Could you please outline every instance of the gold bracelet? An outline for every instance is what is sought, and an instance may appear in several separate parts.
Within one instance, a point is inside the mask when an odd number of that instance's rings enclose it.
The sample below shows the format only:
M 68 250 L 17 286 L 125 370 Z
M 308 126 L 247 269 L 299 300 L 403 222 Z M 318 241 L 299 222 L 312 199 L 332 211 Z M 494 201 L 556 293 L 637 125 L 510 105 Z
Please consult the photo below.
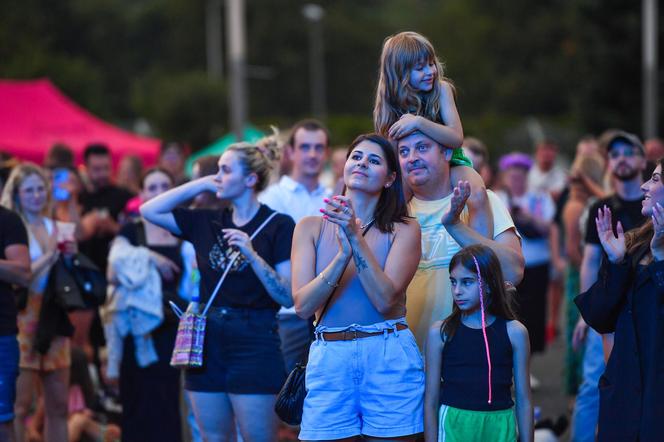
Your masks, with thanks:
M 339 286 L 339 284 L 334 284 L 327 280 L 324 275 L 322 271 L 319 275 L 320 278 L 329 286 L 333 288 L 335 288 Z

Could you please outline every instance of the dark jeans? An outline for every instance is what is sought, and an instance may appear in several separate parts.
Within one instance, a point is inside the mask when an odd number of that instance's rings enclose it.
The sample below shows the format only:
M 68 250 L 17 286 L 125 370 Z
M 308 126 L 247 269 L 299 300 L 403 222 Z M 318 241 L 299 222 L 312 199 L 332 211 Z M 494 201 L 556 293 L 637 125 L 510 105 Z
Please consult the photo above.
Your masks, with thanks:
M 235 394 L 275 394 L 279 392 L 285 380 L 286 374 L 280 344 L 276 311 L 271 309 L 256 309 L 221 307 L 213 308 L 208 312 L 204 342 L 203 367 L 186 371 L 185 389 L 189 391 L 208 392 L 225 392 Z
M 14 403 L 16 395 L 16 381 L 19 371 L 19 349 L 17 340 L 15 335 L 0 336 L 0 422 L 8 422 L 14 419 Z

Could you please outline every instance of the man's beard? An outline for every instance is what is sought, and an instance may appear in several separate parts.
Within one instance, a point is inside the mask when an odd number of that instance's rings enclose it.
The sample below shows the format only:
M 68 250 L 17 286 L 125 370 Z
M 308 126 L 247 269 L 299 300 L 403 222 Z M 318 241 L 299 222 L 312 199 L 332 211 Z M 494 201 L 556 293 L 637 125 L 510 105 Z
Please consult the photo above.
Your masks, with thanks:
M 612 173 L 613 177 L 623 182 L 630 181 L 639 176 L 640 172 L 639 170 L 632 168 L 628 168 L 626 173 L 624 173 L 620 174 L 615 171 Z

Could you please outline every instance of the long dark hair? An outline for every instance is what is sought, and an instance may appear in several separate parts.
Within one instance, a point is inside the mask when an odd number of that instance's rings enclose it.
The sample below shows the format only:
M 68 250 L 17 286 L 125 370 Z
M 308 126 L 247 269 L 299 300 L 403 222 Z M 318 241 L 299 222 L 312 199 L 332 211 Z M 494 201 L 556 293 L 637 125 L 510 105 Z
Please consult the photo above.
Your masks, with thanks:
M 449 265 L 450 272 L 459 264 L 472 273 L 477 274 L 476 262 L 479 267 L 483 290 L 486 297 L 484 301 L 485 311 L 495 316 L 508 320 L 516 319 L 513 296 L 505 289 L 505 281 L 499 260 L 491 248 L 483 245 L 472 245 L 462 249 L 454 255 Z M 444 341 L 453 337 L 461 320 L 462 310 L 454 303 L 452 312 L 443 322 L 440 329 L 441 337 Z
M 394 223 L 400 223 L 404 222 L 409 218 L 403 189 L 400 166 L 393 146 L 387 139 L 376 133 L 361 134 L 351 143 L 347 151 L 346 159 L 348 159 L 353 149 L 363 141 L 368 141 L 378 145 L 381 149 L 386 159 L 389 173 L 395 173 L 396 177 L 394 183 L 387 188 L 383 189 L 379 198 L 374 215 L 375 219 L 375 226 L 383 233 L 392 233 L 394 228 Z
M 651 242 L 654 232 L 652 217 L 648 217 L 647 221 L 640 227 L 631 230 L 625 234 L 626 250 L 626 255 L 633 255 L 645 246 Z M 664 157 L 657 160 L 656 164 L 659 165 L 662 170 L 664 170 Z

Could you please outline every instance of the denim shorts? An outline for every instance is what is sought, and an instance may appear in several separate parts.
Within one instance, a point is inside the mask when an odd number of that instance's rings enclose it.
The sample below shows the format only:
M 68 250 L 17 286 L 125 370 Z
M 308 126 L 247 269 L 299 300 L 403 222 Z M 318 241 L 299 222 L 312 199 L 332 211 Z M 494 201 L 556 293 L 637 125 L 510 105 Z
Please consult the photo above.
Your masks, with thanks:
M 280 340 L 278 332 L 277 311 L 272 309 L 253 309 L 222 307 L 213 307 L 208 311 L 204 344 L 203 368 L 186 370 L 185 389 L 190 391 L 207 392 L 225 392 L 233 394 L 277 394 L 285 382 L 286 374 L 280 346 Z
M 17 340 L 15 335 L 0 336 L 0 422 L 8 422 L 14 419 L 14 403 L 16 395 L 16 381 L 19 371 L 19 349 Z
M 299 438 L 303 440 L 324 440 L 345 438 L 360 435 L 375 437 L 398 437 L 423 432 L 424 364 L 414 337 L 409 329 L 397 330 L 396 323 L 405 324 L 405 319 L 401 318 L 365 326 L 353 325 L 348 327 L 334 328 L 319 326 L 316 331 L 316 341 L 311 345 L 306 373 L 306 395 Z M 320 333 L 350 330 L 373 332 L 383 330 L 383 334 L 346 341 L 324 341 Z

